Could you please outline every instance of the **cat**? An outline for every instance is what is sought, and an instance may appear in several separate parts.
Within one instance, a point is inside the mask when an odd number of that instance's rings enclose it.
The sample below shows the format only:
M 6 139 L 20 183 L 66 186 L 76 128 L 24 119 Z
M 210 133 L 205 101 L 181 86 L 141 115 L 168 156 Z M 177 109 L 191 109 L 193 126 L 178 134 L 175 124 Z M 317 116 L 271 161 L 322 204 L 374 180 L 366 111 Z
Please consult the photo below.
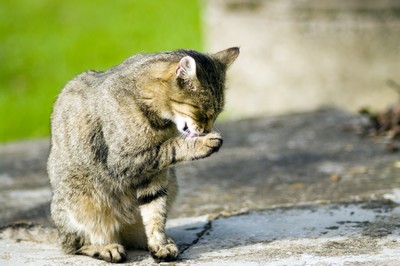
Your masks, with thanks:
M 173 166 L 178 163 L 202 159 L 218 151 L 223 142 L 221 135 L 211 130 L 218 115 L 223 110 L 226 71 L 239 55 L 239 48 L 234 47 L 212 54 L 206 54 L 191 50 L 180 50 L 150 54 L 138 54 L 127 59 L 119 65 L 105 71 L 88 71 L 69 81 L 56 99 L 51 117 L 51 146 L 47 167 L 52 189 L 51 215 L 59 233 L 59 241 L 65 253 L 85 255 L 111 262 L 123 262 L 127 258 L 126 248 L 148 249 L 155 261 L 174 261 L 178 255 L 178 248 L 172 239 L 165 234 L 166 217 L 177 192 L 176 178 Z

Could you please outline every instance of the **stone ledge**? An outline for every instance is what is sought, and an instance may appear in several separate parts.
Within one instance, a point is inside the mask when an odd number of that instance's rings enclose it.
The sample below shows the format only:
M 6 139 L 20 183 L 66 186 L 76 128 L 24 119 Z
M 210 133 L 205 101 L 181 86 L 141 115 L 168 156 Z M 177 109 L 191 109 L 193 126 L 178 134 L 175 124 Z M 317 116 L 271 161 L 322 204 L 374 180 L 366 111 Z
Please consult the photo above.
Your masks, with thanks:
M 358 136 L 350 129 L 359 122 L 359 117 L 334 109 L 324 109 L 315 112 L 218 123 L 216 127 L 224 136 L 224 145 L 218 154 L 207 159 L 178 166 L 177 172 L 181 189 L 180 196 L 170 217 L 168 232 L 175 237 L 181 248 L 180 260 L 176 263 L 183 265 L 253 263 L 271 262 L 277 265 L 293 264 L 340 265 L 346 263 L 369 265 L 395 265 L 395 252 L 399 247 L 397 242 L 400 194 L 399 163 L 398 154 L 387 152 L 381 142 Z M 47 140 L 0 145 L 0 226 L 18 222 L 35 222 L 47 226 L 51 225 L 48 211 L 51 194 L 45 170 L 45 164 L 49 146 Z M 7 237 L 3 234 L 0 243 L 0 264 L 11 265 L 60 264 L 76 264 L 100 265 L 105 263 L 88 258 L 63 254 L 52 241 L 26 241 L 17 236 Z M 131 251 L 129 263 L 133 265 L 146 265 L 153 262 L 146 252 Z

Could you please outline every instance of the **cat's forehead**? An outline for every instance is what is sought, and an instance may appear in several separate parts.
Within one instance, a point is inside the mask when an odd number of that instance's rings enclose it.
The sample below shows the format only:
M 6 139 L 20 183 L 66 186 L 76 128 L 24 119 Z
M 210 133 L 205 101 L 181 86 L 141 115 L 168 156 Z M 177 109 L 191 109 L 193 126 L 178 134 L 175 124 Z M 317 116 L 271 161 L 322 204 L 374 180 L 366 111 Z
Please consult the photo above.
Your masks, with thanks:
M 214 116 L 222 111 L 224 100 L 222 93 L 217 95 L 214 94 L 209 90 L 204 89 L 199 92 L 198 92 L 196 96 L 192 98 L 196 103 L 196 105 L 201 108 L 200 109 L 199 111 L 207 116 L 211 117 Z
M 200 62 L 197 72 L 197 78 L 200 84 L 200 93 L 207 97 L 209 104 L 212 105 L 213 109 L 219 109 L 214 106 L 220 105 L 223 100 L 224 96 L 224 83 L 225 75 L 224 71 L 221 71 L 215 63 L 210 63 L 205 64 L 204 62 Z

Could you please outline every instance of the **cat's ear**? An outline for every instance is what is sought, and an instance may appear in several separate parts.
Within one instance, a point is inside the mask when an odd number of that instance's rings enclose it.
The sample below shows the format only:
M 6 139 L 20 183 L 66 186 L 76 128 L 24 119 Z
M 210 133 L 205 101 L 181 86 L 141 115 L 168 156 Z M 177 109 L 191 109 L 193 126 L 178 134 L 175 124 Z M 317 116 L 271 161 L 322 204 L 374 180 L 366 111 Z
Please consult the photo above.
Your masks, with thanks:
M 176 69 L 176 73 L 177 77 L 184 79 L 190 79 L 195 77 L 196 75 L 196 64 L 195 60 L 192 57 L 188 56 L 184 56 L 180 61 Z
M 235 61 L 238 56 L 240 52 L 239 48 L 237 47 L 233 47 L 225 50 L 220 51 L 212 55 L 213 58 L 220 62 L 227 67 L 228 67 Z

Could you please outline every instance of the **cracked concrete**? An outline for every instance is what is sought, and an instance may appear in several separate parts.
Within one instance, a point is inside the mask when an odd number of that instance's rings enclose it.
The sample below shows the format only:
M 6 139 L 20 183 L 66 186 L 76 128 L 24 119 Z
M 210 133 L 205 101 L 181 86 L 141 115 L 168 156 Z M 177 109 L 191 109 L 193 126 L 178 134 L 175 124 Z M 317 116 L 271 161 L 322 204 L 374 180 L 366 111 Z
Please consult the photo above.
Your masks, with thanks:
M 281 208 L 274 208 L 210 220 L 207 216 L 171 219 L 168 223 L 168 233 L 176 240 L 180 250 L 179 260 L 170 265 L 319 265 L 397 265 L 400 246 L 400 207 L 389 202 L 376 201 L 371 203 L 311 205 Z M 21 226 L 17 228 L 8 228 L 2 231 L 0 245 L 0 265 L 79 265 L 83 263 L 90 265 L 104 265 L 108 263 L 81 256 L 64 255 L 54 243 L 55 230 L 36 226 Z M 127 265 L 148 265 L 154 263 L 145 251 L 129 251 Z M 36 240 L 28 239 L 34 235 Z M 10 235 L 16 232 L 20 235 Z
M 212 222 L 211 229 L 193 246 L 180 257 L 189 265 L 216 263 L 231 265 L 231 263 L 244 264 L 252 263 L 256 265 L 268 264 L 275 265 L 320 265 L 326 262 L 330 265 L 342 265 L 346 263 L 375 263 L 372 265 L 387 265 L 393 262 L 393 266 L 398 258 L 397 251 L 400 247 L 398 236 L 400 232 L 400 207 L 390 206 L 384 211 L 385 202 L 375 202 L 375 207 L 379 205 L 383 208 L 370 208 L 369 204 L 329 205 L 309 205 L 292 208 L 279 208 L 256 212 L 244 215 L 218 219 Z
M 179 166 L 177 170 L 180 187 L 180 196 L 168 222 L 168 233 L 174 237 L 180 249 L 179 260 L 171 265 L 385 265 L 397 265 L 398 252 L 400 248 L 400 206 L 399 159 L 398 154 L 388 153 L 381 142 L 356 135 L 351 129 L 359 125 L 360 118 L 335 109 L 325 109 L 314 112 L 220 123 L 216 126 L 223 134 L 225 142 L 220 152 L 211 158 Z M 0 265 L 103 265 L 107 263 L 80 256 L 71 256 L 63 254 L 55 242 L 56 232 L 51 226 L 49 211 L 50 189 L 45 170 L 45 163 L 48 151 L 48 140 L 1 144 L 0 154 Z M 146 251 L 129 251 L 128 265 L 148 265 L 154 263 Z M 10 223 L 20 223 L 10 227 Z

